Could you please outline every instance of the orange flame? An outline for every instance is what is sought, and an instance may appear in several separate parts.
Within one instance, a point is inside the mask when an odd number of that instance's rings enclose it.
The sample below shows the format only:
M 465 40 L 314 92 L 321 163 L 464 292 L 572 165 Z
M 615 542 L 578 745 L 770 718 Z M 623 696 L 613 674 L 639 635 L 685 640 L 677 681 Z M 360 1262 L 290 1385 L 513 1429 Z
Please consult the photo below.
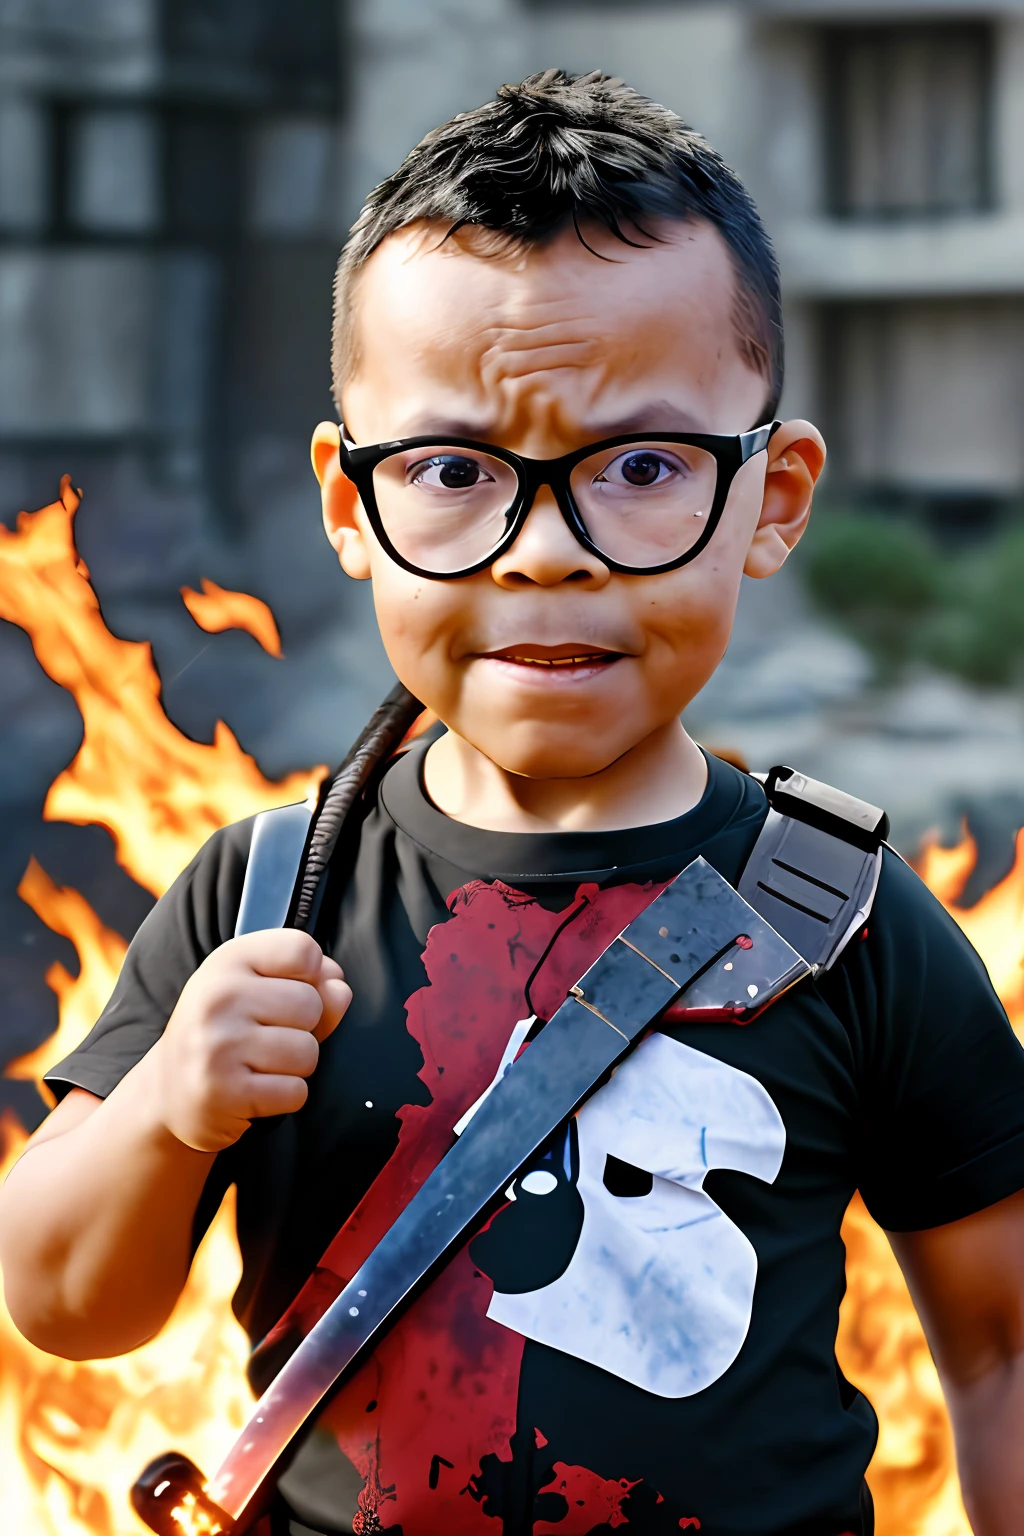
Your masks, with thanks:
M 867 1395 L 879 1418 L 879 1443 L 867 1474 L 875 1504 L 877 1536 L 970 1536 L 971 1530 L 960 1496 L 951 1428 L 935 1366 L 901 1272 L 887 1240 L 857 1194 L 849 1206 L 841 1233 L 847 1248 L 847 1293 L 841 1308 L 837 1355 L 845 1375 Z
M 145 1530 L 128 1505 L 127 1492 L 144 1463 L 174 1444 L 201 1466 L 215 1467 L 244 1424 L 252 1402 L 244 1373 L 248 1343 L 229 1306 L 241 1269 L 234 1229 L 233 1193 L 229 1193 L 197 1254 L 186 1288 L 168 1324 L 152 1342 L 118 1360 L 81 1363 L 54 1359 L 25 1342 L 0 1305 L 0 1532 L 14 1536 L 138 1536 Z M 27 630 L 43 670 L 72 694 L 83 718 L 84 741 L 73 762 L 50 789 L 44 813 L 47 818 L 104 825 L 114 837 L 118 860 L 137 881 L 158 896 L 218 825 L 316 792 L 322 768 L 270 783 L 220 723 L 212 747 L 192 742 L 173 727 L 160 705 L 160 684 L 148 645 L 121 641 L 107 629 L 71 531 L 79 499 L 65 476 L 58 501 L 34 514 L 21 514 L 15 534 L 0 526 L 0 616 Z M 77 977 L 58 962 L 46 974 L 59 1006 L 59 1028 L 39 1048 L 8 1066 L 6 1076 L 40 1082 L 42 1074 L 78 1044 L 91 1027 L 111 992 L 127 945 L 104 925 L 79 892 L 57 886 L 33 858 L 18 892 L 50 928 L 71 940 L 79 957 Z M 0 1174 L 6 1175 L 23 1148 L 27 1135 L 10 1116 L 0 1126 Z M 182 1509 L 179 1522 L 186 1531 L 189 1512 Z
M 196 1496 L 190 1492 L 183 1496 L 182 1504 L 171 1509 L 171 1516 L 179 1526 L 184 1536 L 219 1536 L 223 1529 L 219 1521 L 205 1510 L 197 1507 Z
M 0 1530 L 13 1536 L 143 1536 L 146 1530 L 128 1505 L 127 1492 L 143 1465 L 173 1444 L 201 1466 L 216 1466 L 245 1423 L 253 1402 L 244 1377 L 248 1341 L 230 1311 L 230 1299 L 241 1272 L 234 1232 L 234 1198 L 231 1190 L 198 1250 L 186 1289 L 159 1337 L 117 1360 L 70 1362 L 51 1357 L 25 1341 L 0 1306 Z M 25 1145 L 25 1133 L 10 1116 L 0 1126 L 4 1147 L 0 1174 L 5 1176 Z
M 283 655 L 276 622 L 268 605 L 250 594 L 224 589 L 206 578 L 201 578 L 202 594 L 186 586 L 180 589 L 183 601 L 196 623 L 207 632 L 216 633 L 232 629 L 238 629 L 247 632 L 270 654 L 279 658 Z
M 250 1400 L 244 1377 L 246 1342 L 228 1307 L 240 1271 L 230 1192 L 196 1257 L 186 1290 L 166 1328 L 150 1343 L 119 1360 L 80 1364 L 53 1359 L 24 1342 L 0 1306 L 0 1532 L 14 1536 L 141 1536 L 143 1528 L 128 1507 L 126 1491 L 144 1463 L 173 1444 L 207 1470 L 216 1466 L 246 1418 Z M 83 747 L 46 798 L 46 817 L 109 827 L 122 864 L 139 882 L 158 895 L 216 826 L 312 791 L 322 770 L 270 784 L 222 724 L 211 747 L 191 742 L 174 729 L 159 704 L 159 683 L 148 646 L 120 641 L 107 630 L 71 533 L 78 499 L 65 476 L 59 502 L 19 520 L 16 535 L 0 528 L 0 615 L 27 630 L 44 671 L 73 694 L 86 726 Z M 970 1536 L 957 1481 L 951 1432 L 936 1373 L 904 1283 L 884 1235 L 855 1197 L 844 1223 L 849 1275 L 837 1349 L 844 1369 L 877 1406 L 880 1422 L 879 1448 L 868 1472 L 876 1503 L 877 1536 Z M 110 993 L 125 946 L 77 892 L 56 886 L 33 859 L 18 891 L 48 926 L 72 940 L 80 960 L 77 978 L 58 963 L 46 975 L 59 1003 L 59 1029 L 40 1048 L 7 1068 L 8 1076 L 36 1079 L 82 1039 Z M 1024 832 L 1013 871 L 971 909 L 957 905 L 977 855 L 969 837 L 949 851 L 931 841 L 923 852 L 920 872 L 981 953 L 1016 1026 L 1024 1033 Z M 6 1173 L 24 1145 L 25 1133 L 9 1118 L 0 1123 L 1 1172 Z M 198 1536 L 200 1511 L 183 1506 L 174 1513 L 184 1533 Z M 220 592 L 204 581 L 204 593 L 185 596 L 191 611 Z M 200 623 L 220 612 L 209 604 Z
M 837 1353 L 844 1372 L 872 1401 L 880 1420 L 879 1444 L 867 1476 L 875 1499 L 878 1536 L 970 1536 L 970 1526 L 960 1498 L 952 1433 L 938 1377 L 905 1283 L 888 1243 L 857 1195 L 849 1207 L 842 1233 L 847 1246 L 848 1291 L 842 1307 Z M 926 840 L 917 866 L 921 876 L 982 956 L 1017 1034 L 1024 1039 L 1024 831 L 1017 834 L 1015 865 L 972 907 L 960 906 L 960 899 L 977 859 L 977 846 L 965 830 L 958 845 L 943 849 L 934 836 Z
M 42 1080 L 43 1075 L 76 1048 L 91 1028 L 113 990 L 127 946 L 122 937 L 104 925 L 86 900 L 74 889 L 57 886 L 33 857 L 18 887 L 19 896 L 55 932 L 73 941 L 79 960 L 79 975 L 73 978 L 60 961 L 53 964 L 46 973 L 46 982 L 59 1000 L 59 1028 L 36 1049 L 9 1064 L 4 1074 L 7 1078 L 34 1081 L 50 1108 L 56 1102 L 51 1090 Z
M 159 679 L 148 643 L 122 641 L 106 629 L 95 594 L 74 547 L 72 524 L 80 499 L 64 476 L 59 500 L 33 514 L 20 513 L 15 533 L 0 526 L 0 616 L 26 630 L 45 673 L 71 693 L 83 718 L 84 738 L 78 754 L 52 784 L 43 809 L 45 819 L 105 826 L 114 838 L 118 863 L 140 884 L 159 896 L 215 830 L 263 809 L 305 798 L 315 791 L 325 769 L 294 773 L 276 783 L 266 780 L 223 722 L 217 722 L 213 746 L 194 742 L 177 730 L 161 708 Z
M 1012 869 L 972 907 L 963 907 L 958 902 L 977 861 L 977 847 L 965 830 L 961 842 L 951 850 L 942 848 L 934 837 L 927 838 L 917 865 L 919 873 L 961 928 L 981 956 L 1018 1036 L 1024 1041 L 1024 870 L 1024 828 L 1017 835 Z

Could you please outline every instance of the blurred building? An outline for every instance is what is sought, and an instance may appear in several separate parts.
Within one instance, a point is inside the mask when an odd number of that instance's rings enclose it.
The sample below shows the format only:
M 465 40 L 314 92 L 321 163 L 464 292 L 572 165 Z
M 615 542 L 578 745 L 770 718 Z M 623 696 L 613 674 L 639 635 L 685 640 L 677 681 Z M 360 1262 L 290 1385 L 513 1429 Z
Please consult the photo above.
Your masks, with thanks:
M 481 100 L 495 82 L 549 64 L 606 68 L 674 108 L 708 136 L 748 180 L 776 237 L 786 287 L 789 361 L 788 409 L 809 413 L 826 428 L 831 445 L 830 488 L 834 494 L 907 499 L 955 521 L 983 518 L 991 507 L 1024 494 L 1024 4 L 1015 0 L 721 0 L 705 3 L 598 0 L 360 0 L 352 6 L 355 48 L 371 67 L 353 72 L 352 126 L 359 184 L 370 185 L 452 102 Z
M 1024 6 L 910 6 L 891 3 L 879 14 L 853 5 L 794 5 L 753 28 L 754 46 L 763 61 L 760 150 L 755 175 L 776 234 L 786 282 L 794 356 L 793 395 L 814 404 L 834 448 L 832 486 L 924 500 L 935 515 L 963 523 L 982 517 L 991 506 L 1021 497 L 1024 479 Z
M 196 0 L 0 0 L 0 481 L 6 513 L 18 492 L 53 495 L 53 465 L 147 501 L 147 488 L 173 499 L 186 523 L 239 519 L 236 462 L 259 432 L 283 433 L 325 409 L 327 375 L 323 338 L 337 238 L 336 123 L 341 91 L 337 0 L 247 0 L 244 5 Z
M 432 123 L 487 96 L 497 83 L 550 63 L 610 69 L 674 107 L 717 143 L 753 186 L 779 244 L 788 300 L 791 408 L 811 411 L 830 431 L 833 490 L 915 498 L 968 517 L 1024 487 L 1024 0 L 704 0 L 300 0 L 0 0 L 0 488 L 5 510 L 51 476 L 55 451 L 123 496 L 162 492 L 179 500 L 185 523 L 243 535 L 251 493 L 244 467 L 275 441 L 298 441 L 327 406 L 325 329 L 333 253 L 361 196 Z
M 311 426 L 331 412 L 329 342 L 333 269 L 345 223 L 339 132 L 345 89 L 344 13 L 334 0 L 0 0 L 0 518 L 51 501 L 65 470 L 87 494 L 78 537 L 111 621 L 121 635 L 154 640 L 169 709 L 189 732 L 208 738 L 216 715 L 230 716 L 248 747 L 261 753 L 271 771 L 341 751 L 353 716 L 367 710 L 388 675 L 379 648 L 352 688 L 338 659 L 367 628 L 362 595 L 346 591 L 323 537 L 307 451 Z M 12 748 L 0 756 L 0 803 L 37 793 L 74 737 L 74 713 L 58 728 L 60 705 L 37 684 L 38 669 L 20 636 L 0 633 L 0 709 Z M 178 588 L 205 576 L 253 589 L 272 603 L 285 632 L 290 664 L 263 678 L 246 648 L 223 645 L 207 656 L 179 601 Z M 326 727 L 322 693 L 333 686 L 342 716 Z

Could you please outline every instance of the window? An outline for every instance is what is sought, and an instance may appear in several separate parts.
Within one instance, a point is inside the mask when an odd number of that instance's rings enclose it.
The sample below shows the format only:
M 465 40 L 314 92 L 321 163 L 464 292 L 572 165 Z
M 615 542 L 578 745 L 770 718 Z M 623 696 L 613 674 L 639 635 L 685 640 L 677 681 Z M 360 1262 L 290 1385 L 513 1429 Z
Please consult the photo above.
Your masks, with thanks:
M 33 98 L 0 97 L 0 235 L 31 235 L 46 227 L 49 217 L 51 134 L 50 119 L 45 107 Z
M 209 102 L 232 94 L 236 101 L 259 101 L 260 106 L 334 112 L 338 109 L 341 54 L 339 31 L 342 7 L 337 0 L 159 0 L 165 72 L 173 94 L 184 100 L 194 95 L 197 87 Z
M 826 34 L 829 123 L 830 201 L 835 215 L 852 218 L 905 218 L 948 215 L 984 209 L 991 201 L 990 157 L 991 37 L 986 26 L 942 25 L 907 27 L 893 25 L 868 28 L 835 28 Z
M 98 234 L 144 234 L 152 231 L 159 221 L 159 144 L 156 117 L 145 109 L 119 106 L 80 108 L 68 124 L 67 161 L 67 221 L 74 230 Z
M 1024 304 L 1017 298 L 968 297 L 851 303 L 825 309 L 821 337 L 827 423 L 834 482 L 855 492 L 896 492 L 927 498 L 933 505 L 964 498 L 1019 496 L 1024 480 L 1024 439 L 1019 429 L 1020 403 L 1024 393 Z

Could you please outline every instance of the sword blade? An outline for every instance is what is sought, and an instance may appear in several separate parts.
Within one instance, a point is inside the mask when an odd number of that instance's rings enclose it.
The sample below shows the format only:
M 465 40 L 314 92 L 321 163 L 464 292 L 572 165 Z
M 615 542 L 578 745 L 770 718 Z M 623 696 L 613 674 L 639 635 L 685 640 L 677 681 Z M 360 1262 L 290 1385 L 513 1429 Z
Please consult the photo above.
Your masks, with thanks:
M 765 983 L 784 971 L 795 980 L 809 968 L 703 859 L 697 859 L 605 950 L 531 1044 L 496 1085 L 450 1149 L 347 1285 L 297 1348 L 257 1404 L 248 1425 L 209 1485 L 208 1495 L 237 1522 L 249 1508 L 287 1446 L 326 1394 L 367 1350 L 414 1291 L 507 1186 L 521 1167 L 564 1123 L 675 998 L 735 946 L 738 937 L 762 944 L 770 967 Z

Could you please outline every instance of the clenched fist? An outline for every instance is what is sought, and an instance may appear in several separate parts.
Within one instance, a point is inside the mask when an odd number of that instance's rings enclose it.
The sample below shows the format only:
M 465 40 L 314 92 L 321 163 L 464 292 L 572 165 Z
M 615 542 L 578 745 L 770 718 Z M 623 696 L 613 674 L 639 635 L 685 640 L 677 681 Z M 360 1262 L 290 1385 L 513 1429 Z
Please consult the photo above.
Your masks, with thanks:
M 218 1151 L 236 1142 L 254 1118 L 293 1112 L 304 1104 L 308 1092 L 306 1080 L 317 1067 L 320 1043 L 336 1028 L 352 998 L 340 966 L 307 934 L 295 930 L 271 929 L 233 938 L 209 955 L 188 981 L 154 1053 L 159 1056 L 160 1116 L 175 1138 L 198 1151 Z

